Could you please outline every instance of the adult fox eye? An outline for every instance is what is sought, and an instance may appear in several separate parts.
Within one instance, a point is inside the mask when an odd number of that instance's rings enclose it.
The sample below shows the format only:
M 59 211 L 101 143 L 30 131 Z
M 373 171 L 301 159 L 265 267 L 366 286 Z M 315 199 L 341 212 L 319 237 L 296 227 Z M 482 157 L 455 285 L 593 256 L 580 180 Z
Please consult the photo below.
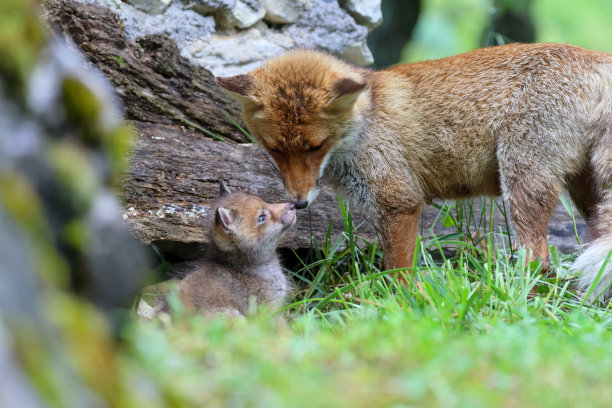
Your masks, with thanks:
M 258 222 L 261 223 L 265 222 L 267 217 L 265 216 L 267 215 L 263 214 L 258 217 Z
M 282 153 L 281 150 L 273 148 L 274 149 L 270 149 L 270 151 L 277 154 L 281 154 Z
M 309 147 L 308 152 L 315 152 L 321 149 L 325 142 L 323 142 L 317 146 L 313 146 Z

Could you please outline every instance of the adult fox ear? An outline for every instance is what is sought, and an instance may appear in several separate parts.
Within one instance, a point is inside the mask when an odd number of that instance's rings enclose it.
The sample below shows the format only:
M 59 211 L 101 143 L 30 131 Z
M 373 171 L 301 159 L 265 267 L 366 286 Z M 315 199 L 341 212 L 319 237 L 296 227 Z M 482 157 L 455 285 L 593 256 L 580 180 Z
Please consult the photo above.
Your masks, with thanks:
M 222 197 L 226 195 L 231 194 L 231 192 L 226 185 L 223 180 L 219 180 L 220 193 L 219 197 Z
M 216 211 L 215 218 L 215 224 L 223 226 L 224 229 L 228 230 L 232 230 L 234 218 L 231 210 L 223 207 L 219 207 Z
M 367 83 L 358 82 L 349 78 L 344 78 L 335 82 L 332 87 L 332 91 L 335 95 L 334 99 L 324 108 L 324 113 L 331 115 L 339 114 L 348 112 L 354 105 L 361 93 L 365 91 L 367 87 Z
M 242 102 L 245 100 L 249 100 L 249 92 L 255 87 L 255 82 L 253 78 L 248 74 L 243 74 L 230 77 L 216 77 L 216 81 L 218 85 L 225 89 L 230 95 Z
M 252 117 L 263 109 L 263 104 L 257 99 L 250 94 L 255 87 L 255 79 L 249 74 L 243 74 L 231 77 L 216 77 L 217 84 L 223 88 L 235 99 L 243 105 L 243 113 L 244 117 Z

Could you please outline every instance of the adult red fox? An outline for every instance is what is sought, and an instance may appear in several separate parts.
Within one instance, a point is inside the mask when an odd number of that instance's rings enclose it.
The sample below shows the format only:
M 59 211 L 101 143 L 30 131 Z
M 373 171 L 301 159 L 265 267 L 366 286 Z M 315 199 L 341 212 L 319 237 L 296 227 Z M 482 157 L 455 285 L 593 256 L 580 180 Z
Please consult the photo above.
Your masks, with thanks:
M 562 189 L 566 188 L 589 226 L 593 239 L 572 267 L 584 272 L 579 284 L 583 289 L 593 283 L 612 248 L 612 55 L 563 44 L 515 44 L 481 49 L 440 60 L 398 65 L 379 71 L 358 68 L 316 51 L 293 51 L 274 59 L 250 73 L 216 80 L 243 104 L 243 121 L 274 159 L 296 208 L 304 208 L 315 199 L 321 178 L 330 184 L 344 197 L 366 210 L 379 222 L 386 268 L 408 267 L 412 265 L 419 212 L 422 204 L 436 198 L 461 198 L 479 195 L 501 195 L 506 200 L 519 242 L 548 268 L 547 224 Z M 611 296 L 612 263 L 610 259 L 594 293 Z

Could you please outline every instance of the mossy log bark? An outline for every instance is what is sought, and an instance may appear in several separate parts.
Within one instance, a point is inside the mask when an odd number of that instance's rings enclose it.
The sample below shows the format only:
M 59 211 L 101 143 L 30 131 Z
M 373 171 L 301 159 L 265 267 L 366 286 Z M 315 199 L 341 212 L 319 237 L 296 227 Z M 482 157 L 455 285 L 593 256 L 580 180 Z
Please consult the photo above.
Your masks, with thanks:
M 218 87 L 209 71 L 191 64 L 180 55 L 175 43 L 164 35 L 153 35 L 138 39 L 135 44 L 126 38 L 119 19 L 105 7 L 62 0 L 45 0 L 47 20 L 75 43 L 96 66 L 110 79 L 123 102 L 126 117 L 134 122 L 138 135 L 131 166 L 126 176 L 124 186 L 125 218 L 140 239 L 146 243 L 170 244 L 207 243 L 204 225 L 208 217 L 207 209 L 218 193 L 218 180 L 224 179 L 230 187 L 259 195 L 269 202 L 281 201 L 285 198 L 280 178 L 260 148 L 254 145 L 231 143 L 247 141 L 231 118 L 240 123 L 240 107 Z M 300 211 L 298 226 L 281 244 L 286 247 L 301 248 L 310 246 L 311 235 L 319 242 L 326 236 L 328 226 L 334 221 L 334 236 L 341 232 L 343 223 L 335 195 L 326 187 L 309 212 Z M 551 220 L 549 241 L 567 250 L 576 249 L 572 220 L 560 206 Z M 373 225 L 356 212 L 356 222 L 360 225 L 359 234 L 371 240 L 377 239 Z M 425 234 L 438 215 L 438 210 L 427 205 L 423 213 L 421 232 Z M 506 226 L 502 216 L 497 212 L 496 231 Z M 229 143 L 216 142 L 203 129 L 226 139 Z M 454 230 L 437 226 L 435 232 L 448 233 Z M 586 230 L 585 224 L 578 219 L 578 229 L 581 234 Z M 480 219 L 480 209 L 476 207 L 475 219 Z

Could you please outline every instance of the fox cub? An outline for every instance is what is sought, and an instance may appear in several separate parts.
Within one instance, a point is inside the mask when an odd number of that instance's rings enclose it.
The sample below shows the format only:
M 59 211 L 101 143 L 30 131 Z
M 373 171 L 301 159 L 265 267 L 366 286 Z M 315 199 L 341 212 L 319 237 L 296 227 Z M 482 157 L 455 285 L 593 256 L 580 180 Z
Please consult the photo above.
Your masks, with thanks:
M 440 60 L 398 65 L 379 71 L 355 67 L 317 51 L 293 51 L 278 57 L 250 73 L 216 80 L 242 104 L 244 122 L 274 159 L 296 208 L 304 208 L 315 199 L 321 178 L 333 186 L 340 195 L 365 209 L 380 226 L 385 268 L 411 267 L 420 208 L 435 198 L 462 198 L 480 195 L 502 196 L 506 200 L 519 242 L 548 268 L 547 223 L 557 203 L 559 193 L 566 188 L 589 227 L 593 239 L 572 267 L 583 274 L 580 284 L 584 289 L 594 282 L 612 247 L 612 55 L 563 44 L 515 44 L 481 49 Z M 611 296 L 612 260 L 607 263 L 595 293 Z
M 206 259 L 196 264 L 192 271 L 179 283 L 179 297 L 187 310 L 199 311 L 209 316 L 220 314 L 236 317 L 241 317 L 247 314 L 250 301 L 254 300 L 257 304 L 280 305 L 284 303 L 292 291 L 292 285 L 282 271 L 276 249 L 280 240 L 295 223 L 296 219 L 294 204 L 268 204 L 256 196 L 240 193 L 231 193 L 221 180 L 220 185 L 220 195 L 212 209 L 212 223 L 210 231 L 211 248 Z M 164 299 L 157 311 L 168 311 L 168 303 Z

